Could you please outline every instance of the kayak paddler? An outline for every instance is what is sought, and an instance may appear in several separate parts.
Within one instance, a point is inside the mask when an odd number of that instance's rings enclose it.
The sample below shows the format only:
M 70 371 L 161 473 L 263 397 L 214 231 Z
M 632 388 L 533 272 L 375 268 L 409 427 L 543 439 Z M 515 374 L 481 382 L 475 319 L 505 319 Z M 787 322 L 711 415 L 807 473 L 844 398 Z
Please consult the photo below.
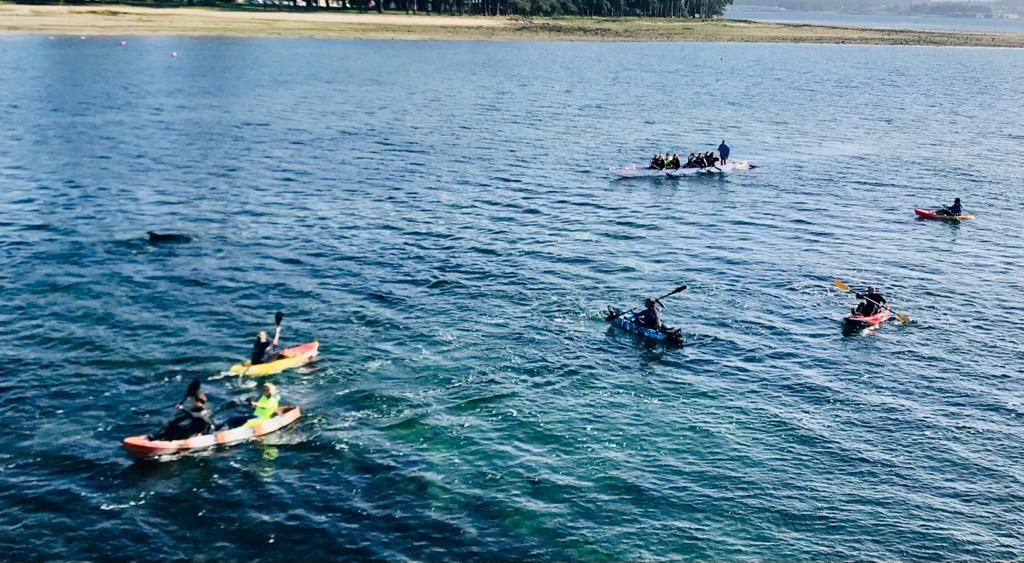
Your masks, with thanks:
M 279 402 L 276 386 L 270 383 L 266 383 L 262 386 L 261 395 L 257 401 L 250 401 L 250 406 L 254 409 L 251 416 L 239 416 L 233 417 L 226 421 L 219 429 L 230 429 L 245 425 L 252 425 L 269 419 L 277 413 Z
M 259 331 L 258 336 L 254 344 L 250 361 L 252 365 L 258 365 L 276 359 L 277 355 L 272 352 L 278 347 L 281 328 L 281 323 L 284 317 L 283 313 L 278 311 L 275 316 L 276 327 L 274 341 L 268 341 L 266 331 Z
M 962 214 L 962 207 L 961 203 L 960 198 L 956 198 L 951 206 L 943 206 L 943 209 L 936 211 L 936 215 L 951 216 L 958 216 Z
M 661 309 L 663 306 L 658 299 L 645 298 L 645 309 L 634 316 L 634 322 L 646 328 L 657 330 L 662 329 L 662 322 Z
M 729 156 L 730 152 L 730 148 L 726 144 L 724 139 L 719 146 L 718 151 L 720 156 L 721 162 L 723 165 L 727 164 L 727 160 Z
M 178 440 L 212 432 L 215 426 L 211 418 L 211 413 L 207 406 L 207 398 L 203 392 L 197 391 L 191 396 L 192 405 L 186 408 L 179 404 L 175 407 L 180 413 L 155 433 L 148 436 L 149 440 Z
M 857 315 L 868 317 L 876 314 L 887 303 L 885 297 L 881 294 L 877 292 L 875 286 L 869 286 L 866 293 L 855 293 L 856 297 L 863 301 L 850 311 Z

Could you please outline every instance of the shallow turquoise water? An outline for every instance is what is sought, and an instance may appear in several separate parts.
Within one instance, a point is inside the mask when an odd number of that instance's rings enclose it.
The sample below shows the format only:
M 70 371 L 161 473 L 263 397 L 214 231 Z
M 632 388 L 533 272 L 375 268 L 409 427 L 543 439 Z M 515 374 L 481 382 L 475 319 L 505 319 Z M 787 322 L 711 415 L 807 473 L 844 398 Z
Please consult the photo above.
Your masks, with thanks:
M 1021 232 L 1024 53 L 1010 50 L 760 45 L 420 43 L 154 38 L 137 39 L 0 37 L 0 247 L 6 368 L 0 381 L 8 423 L 0 451 L 0 544 L 9 558 L 207 558 L 516 559 L 1017 558 L 1022 554 L 1022 262 Z M 159 464 L 133 464 L 121 450 L 121 437 L 151 430 L 164 416 L 140 417 L 131 409 L 169 404 L 197 376 L 224 418 L 255 393 L 255 383 L 217 375 L 247 352 L 256 330 L 269 329 L 276 309 L 286 311 L 285 340 L 323 342 L 320 362 L 270 379 L 305 413 L 298 426 L 258 443 Z M 656 151 L 709 149 L 723 139 L 762 168 L 720 179 L 614 181 L 606 167 L 643 160 Z M 685 282 L 690 290 L 669 300 L 668 319 L 698 345 L 665 351 L 610 330 L 601 315 L 606 305 L 628 306 Z M 885 326 L 873 336 L 843 337 L 839 320 L 853 299 L 832 289 L 834 277 L 858 286 L 874 282 L 914 324 Z M 911 208 L 948 202 L 956 195 L 978 219 L 959 225 L 915 221 Z M 149 246 L 147 230 L 193 233 L 193 244 Z M 651 72 L 651 61 L 685 61 L 686 72 Z

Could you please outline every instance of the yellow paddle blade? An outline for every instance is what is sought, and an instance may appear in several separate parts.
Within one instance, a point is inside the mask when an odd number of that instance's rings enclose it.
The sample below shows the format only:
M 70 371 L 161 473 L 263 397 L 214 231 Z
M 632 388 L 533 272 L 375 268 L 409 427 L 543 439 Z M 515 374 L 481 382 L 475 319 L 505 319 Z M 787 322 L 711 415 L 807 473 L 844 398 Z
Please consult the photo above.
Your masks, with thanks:
M 896 316 L 899 321 L 903 323 L 910 323 L 912 320 L 909 316 L 904 314 L 898 313 L 896 313 Z
M 834 285 L 839 289 L 844 292 L 849 292 L 850 290 L 849 286 L 840 280 L 839 279 L 835 279 L 834 281 Z

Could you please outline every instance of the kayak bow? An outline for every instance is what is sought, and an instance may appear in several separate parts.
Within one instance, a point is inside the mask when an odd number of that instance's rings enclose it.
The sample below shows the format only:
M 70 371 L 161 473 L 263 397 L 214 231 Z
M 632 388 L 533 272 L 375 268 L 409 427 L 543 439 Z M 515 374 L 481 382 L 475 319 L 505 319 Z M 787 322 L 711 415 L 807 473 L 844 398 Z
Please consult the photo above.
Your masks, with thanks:
M 878 312 L 873 315 L 867 316 L 859 315 L 851 313 L 844 316 L 845 325 L 849 328 L 860 329 L 867 328 L 879 325 L 892 317 L 892 312 L 887 308 L 882 307 Z

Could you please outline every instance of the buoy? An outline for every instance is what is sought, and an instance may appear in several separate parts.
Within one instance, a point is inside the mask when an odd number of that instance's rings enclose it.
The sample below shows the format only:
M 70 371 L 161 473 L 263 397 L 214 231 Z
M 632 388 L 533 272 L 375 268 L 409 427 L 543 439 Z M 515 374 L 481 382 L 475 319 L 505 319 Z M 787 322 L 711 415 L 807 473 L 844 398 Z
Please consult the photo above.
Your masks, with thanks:
M 172 58 L 177 57 L 177 53 L 176 52 L 172 52 L 171 55 Z
M 127 45 L 126 44 L 126 41 L 122 40 L 121 42 L 120 40 L 120 45 L 123 46 Z

